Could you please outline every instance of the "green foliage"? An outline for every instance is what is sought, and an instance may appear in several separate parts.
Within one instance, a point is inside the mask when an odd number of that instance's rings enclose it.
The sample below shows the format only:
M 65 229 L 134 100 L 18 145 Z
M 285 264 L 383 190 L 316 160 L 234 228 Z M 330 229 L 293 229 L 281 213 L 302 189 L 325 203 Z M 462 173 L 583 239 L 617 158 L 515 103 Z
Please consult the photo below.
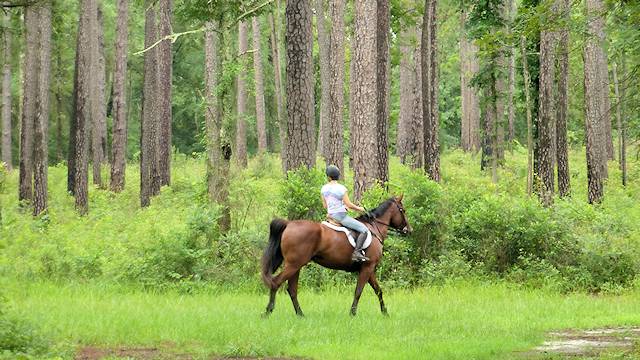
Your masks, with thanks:
M 324 219 L 325 213 L 323 209 L 320 192 L 321 188 L 325 182 L 326 178 L 323 172 L 316 168 L 309 169 L 302 167 L 296 170 L 288 172 L 287 179 L 283 181 L 279 202 L 279 212 L 288 219 L 305 219 L 318 221 Z

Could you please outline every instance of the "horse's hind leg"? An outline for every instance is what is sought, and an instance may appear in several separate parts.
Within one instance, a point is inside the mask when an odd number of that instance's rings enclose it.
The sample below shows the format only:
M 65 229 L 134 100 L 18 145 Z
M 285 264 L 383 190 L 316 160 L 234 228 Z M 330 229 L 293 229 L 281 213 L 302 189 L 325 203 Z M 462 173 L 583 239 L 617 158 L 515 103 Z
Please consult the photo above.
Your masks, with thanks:
M 389 315 L 388 314 L 383 298 L 383 294 L 378 282 L 377 281 L 375 273 L 376 272 L 372 273 L 369 279 L 369 283 L 378 297 L 382 314 L 387 315 Z
M 288 282 L 288 286 L 287 290 L 289 294 L 295 311 L 298 316 L 304 316 L 299 304 L 297 297 L 298 280 L 299 278 L 300 270 L 299 270 L 289 278 Z
M 292 276 L 299 271 L 300 267 L 295 267 L 288 263 L 285 263 L 283 271 L 274 278 L 270 293 L 270 298 L 269 303 L 266 309 L 266 315 L 270 315 L 269 314 L 274 311 L 276 294 L 279 287 Z

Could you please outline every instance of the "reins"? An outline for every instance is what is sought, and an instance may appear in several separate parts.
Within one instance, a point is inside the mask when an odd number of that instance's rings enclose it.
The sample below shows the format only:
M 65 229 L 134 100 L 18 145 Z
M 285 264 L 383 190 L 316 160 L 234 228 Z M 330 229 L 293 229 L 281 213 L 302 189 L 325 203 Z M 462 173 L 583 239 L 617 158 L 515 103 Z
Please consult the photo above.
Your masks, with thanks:
M 375 227 L 377 234 L 373 235 L 379 240 L 382 245 L 384 245 L 384 240 L 381 236 L 377 235 L 382 233 L 381 232 L 378 226 L 378 223 L 387 227 L 389 231 L 397 233 L 401 235 L 405 235 L 405 232 L 394 227 L 389 224 L 382 222 L 375 217 L 365 208 L 366 213 L 367 211 L 367 218 L 373 221 L 368 223 L 372 223 Z M 404 209 L 400 207 L 400 205 L 394 200 L 393 202 L 401 213 L 404 213 Z M 406 227 L 406 221 L 403 214 L 404 227 Z

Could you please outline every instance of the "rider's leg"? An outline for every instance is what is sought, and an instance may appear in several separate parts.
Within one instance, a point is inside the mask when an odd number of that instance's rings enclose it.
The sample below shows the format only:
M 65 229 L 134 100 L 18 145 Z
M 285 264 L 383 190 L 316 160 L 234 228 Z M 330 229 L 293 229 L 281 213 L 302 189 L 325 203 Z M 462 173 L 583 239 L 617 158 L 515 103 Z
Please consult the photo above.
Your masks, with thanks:
M 363 254 L 363 246 L 365 241 L 367 237 L 368 231 L 367 227 L 362 223 L 348 216 L 346 216 L 341 220 L 341 224 L 349 228 L 361 232 L 356 240 L 356 245 L 352 255 L 352 261 L 357 262 L 363 262 L 370 260 L 365 256 Z

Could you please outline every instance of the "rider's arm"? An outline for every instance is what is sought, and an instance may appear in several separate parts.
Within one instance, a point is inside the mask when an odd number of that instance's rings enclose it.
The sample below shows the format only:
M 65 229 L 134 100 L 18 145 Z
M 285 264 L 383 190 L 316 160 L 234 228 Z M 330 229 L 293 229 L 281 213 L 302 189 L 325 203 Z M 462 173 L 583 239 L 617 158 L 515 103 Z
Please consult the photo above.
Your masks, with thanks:
M 325 199 L 324 196 L 321 195 L 322 202 L 323 206 L 326 210 L 327 207 L 327 204 Z
M 354 210 L 363 212 L 365 209 L 352 203 L 349 198 L 347 193 L 345 193 L 343 197 L 343 201 L 347 208 Z

